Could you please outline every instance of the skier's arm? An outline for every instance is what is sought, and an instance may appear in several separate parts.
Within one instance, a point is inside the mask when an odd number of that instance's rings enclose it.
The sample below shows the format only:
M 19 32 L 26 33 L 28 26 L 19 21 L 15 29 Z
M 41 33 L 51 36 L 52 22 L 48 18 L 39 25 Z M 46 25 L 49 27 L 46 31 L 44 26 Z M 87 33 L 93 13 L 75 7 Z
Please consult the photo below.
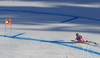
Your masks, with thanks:
M 75 43 L 77 40 L 77 36 L 74 41 Z

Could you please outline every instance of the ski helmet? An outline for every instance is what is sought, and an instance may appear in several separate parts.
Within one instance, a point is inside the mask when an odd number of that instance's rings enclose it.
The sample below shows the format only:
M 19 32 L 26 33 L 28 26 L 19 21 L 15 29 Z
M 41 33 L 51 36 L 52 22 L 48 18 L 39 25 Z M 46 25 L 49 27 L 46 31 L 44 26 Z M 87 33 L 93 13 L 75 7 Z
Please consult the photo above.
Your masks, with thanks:
M 76 33 L 76 37 L 77 36 L 80 34 Z

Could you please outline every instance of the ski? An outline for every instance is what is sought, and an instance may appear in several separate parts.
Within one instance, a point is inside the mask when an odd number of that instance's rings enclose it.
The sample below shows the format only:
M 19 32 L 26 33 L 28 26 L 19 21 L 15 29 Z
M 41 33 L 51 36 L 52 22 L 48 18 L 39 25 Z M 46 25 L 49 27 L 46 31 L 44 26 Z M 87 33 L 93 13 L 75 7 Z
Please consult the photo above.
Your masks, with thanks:
M 92 41 L 88 41 L 85 43 L 90 43 L 97 44 L 97 43 Z M 70 40 L 74 42 L 76 41 L 72 40 Z
M 87 41 L 90 43 L 96 44 L 98 43 L 91 41 Z

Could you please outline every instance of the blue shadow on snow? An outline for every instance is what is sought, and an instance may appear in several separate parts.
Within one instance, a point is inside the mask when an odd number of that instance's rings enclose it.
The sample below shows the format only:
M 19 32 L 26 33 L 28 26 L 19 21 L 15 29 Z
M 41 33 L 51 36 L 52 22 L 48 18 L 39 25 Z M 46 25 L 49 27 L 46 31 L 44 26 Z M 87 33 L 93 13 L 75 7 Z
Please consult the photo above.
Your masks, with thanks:
M 32 13 L 41 14 L 54 15 L 63 16 L 74 17 L 74 18 L 60 22 L 58 23 L 65 23 L 65 22 L 73 20 L 79 18 L 87 19 L 91 20 L 100 21 L 100 19 L 91 18 L 87 17 L 76 16 L 72 15 L 60 14 L 56 13 L 52 13 L 42 12 L 32 11 L 20 10 L 16 10 L 4 9 L 0 9 L 0 11 L 8 11 L 15 12 L 19 12 Z
M 84 49 L 84 48 L 71 45 L 65 44 L 61 42 L 54 41 L 44 40 L 31 38 L 18 37 L 15 37 L 18 35 L 14 36 L 9 36 L 5 35 L 7 36 L 3 35 L 0 35 L 0 37 L 4 37 L 16 39 L 27 40 L 37 41 L 50 43 L 56 44 L 69 47 L 77 49 L 88 52 L 95 54 L 100 55 L 100 52 L 98 52 L 88 49 Z

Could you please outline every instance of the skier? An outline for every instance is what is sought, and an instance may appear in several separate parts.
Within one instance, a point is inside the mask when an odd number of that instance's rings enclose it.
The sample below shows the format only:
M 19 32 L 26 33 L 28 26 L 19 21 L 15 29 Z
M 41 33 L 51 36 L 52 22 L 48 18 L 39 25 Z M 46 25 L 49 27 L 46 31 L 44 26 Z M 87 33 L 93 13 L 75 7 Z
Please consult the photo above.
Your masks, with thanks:
M 73 41 L 77 41 L 81 43 L 86 42 L 88 42 L 88 40 L 84 40 L 82 37 L 82 35 L 79 35 L 77 32 L 76 35 L 76 39 Z
M 76 42 L 77 41 L 81 43 L 84 43 L 85 42 L 97 44 L 96 42 L 85 40 L 82 38 L 82 35 L 80 35 L 77 33 L 76 32 L 76 36 L 75 40 L 70 40 Z

